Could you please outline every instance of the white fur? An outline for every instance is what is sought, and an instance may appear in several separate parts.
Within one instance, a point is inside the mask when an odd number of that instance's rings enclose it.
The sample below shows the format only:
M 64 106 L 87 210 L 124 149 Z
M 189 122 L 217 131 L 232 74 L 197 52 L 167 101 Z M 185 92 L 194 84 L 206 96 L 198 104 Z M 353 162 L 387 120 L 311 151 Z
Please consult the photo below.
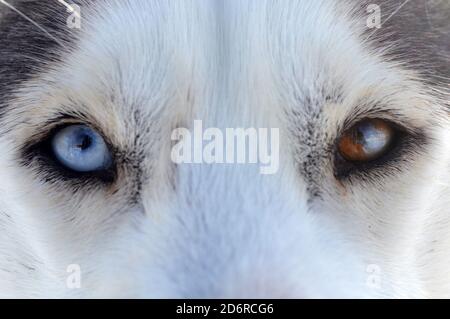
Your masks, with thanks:
M 28 81 L 17 95 L 3 121 L 0 163 L 0 297 L 432 297 L 450 297 L 450 219 L 448 209 L 449 124 L 434 95 L 422 85 L 417 75 L 383 58 L 360 39 L 365 27 L 352 13 L 350 2 L 325 0 L 305 1 L 174 1 L 118 0 L 98 3 L 84 9 L 82 35 L 76 49 L 65 55 L 65 64 L 50 66 L 47 73 Z M 297 162 L 311 150 L 293 139 L 289 127 L 306 123 L 290 123 L 285 111 L 296 110 L 308 121 L 308 108 L 298 102 L 305 93 L 320 101 L 321 88 L 331 88 L 342 85 L 343 101 L 321 105 L 323 122 L 320 134 L 335 134 L 338 127 L 354 110 L 361 98 L 383 101 L 410 125 L 421 128 L 435 140 L 420 154 L 416 154 L 400 172 L 389 177 L 382 176 L 370 183 L 357 182 L 344 186 L 333 178 L 330 159 L 324 167 L 320 186 L 324 191 L 323 197 L 308 208 L 307 183 L 298 171 Z M 139 200 L 130 207 L 128 197 L 137 181 L 132 170 L 120 170 L 118 181 L 109 188 L 75 192 L 63 183 L 49 185 L 38 178 L 37 173 L 16 164 L 19 146 L 41 132 L 41 125 L 60 111 L 79 112 L 100 127 L 105 135 L 118 146 L 144 154 L 138 178 L 143 182 Z M 170 133 L 174 127 L 192 125 L 194 119 L 204 119 L 205 126 L 228 127 L 280 127 L 282 134 L 279 172 L 272 176 L 262 176 L 255 165 L 173 165 L 170 160 Z M 82 272 L 81 290 L 66 288 L 67 268 L 69 264 L 80 264 Z M 378 267 L 377 287 L 371 285 L 371 265 Z

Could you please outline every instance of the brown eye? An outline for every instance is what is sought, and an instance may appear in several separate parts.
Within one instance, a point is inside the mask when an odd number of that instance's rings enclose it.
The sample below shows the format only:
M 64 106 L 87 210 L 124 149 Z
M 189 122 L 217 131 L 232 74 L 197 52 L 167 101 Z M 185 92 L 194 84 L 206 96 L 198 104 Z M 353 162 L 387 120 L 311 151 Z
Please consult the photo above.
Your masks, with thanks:
M 341 137 L 338 143 L 338 150 L 342 157 L 348 161 L 357 162 L 366 162 L 374 160 L 380 157 L 390 150 L 395 136 L 395 130 L 391 124 L 385 121 L 378 119 L 369 119 L 360 122 L 345 132 Z

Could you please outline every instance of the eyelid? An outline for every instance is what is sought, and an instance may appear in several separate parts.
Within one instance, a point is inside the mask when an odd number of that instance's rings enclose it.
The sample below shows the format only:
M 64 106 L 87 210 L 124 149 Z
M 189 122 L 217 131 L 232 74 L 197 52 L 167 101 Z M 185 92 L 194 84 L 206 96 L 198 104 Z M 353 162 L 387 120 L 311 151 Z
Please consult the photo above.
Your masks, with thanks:
M 27 141 L 25 146 L 22 147 L 25 148 L 34 144 L 37 144 L 43 140 L 51 138 L 55 133 L 57 131 L 68 125 L 86 125 L 97 131 L 104 139 L 108 146 L 111 144 L 102 131 L 94 122 L 86 121 L 87 117 L 83 116 L 77 116 L 66 113 L 59 113 L 58 115 L 44 122 L 33 134 Z
M 394 110 L 390 109 L 376 109 L 374 110 L 360 110 L 355 113 L 350 114 L 339 126 L 337 132 L 337 138 L 356 125 L 362 121 L 371 119 L 375 120 L 381 120 L 386 122 L 392 125 L 395 129 L 408 134 L 415 135 L 419 135 L 424 133 L 422 128 L 411 125 L 412 120 L 403 115 L 399 114 Z
M 35 144 L 52 135 L 55 130 L 64 126 L 74 124 L 83 124 L 83 122 L 73 117 L 69 116 L 62 115 L 57 117 L 50 119 L 45 122 L 39 127 L 35 129 L 32 136 L 27 140 L 26 144 L 29 145 Z

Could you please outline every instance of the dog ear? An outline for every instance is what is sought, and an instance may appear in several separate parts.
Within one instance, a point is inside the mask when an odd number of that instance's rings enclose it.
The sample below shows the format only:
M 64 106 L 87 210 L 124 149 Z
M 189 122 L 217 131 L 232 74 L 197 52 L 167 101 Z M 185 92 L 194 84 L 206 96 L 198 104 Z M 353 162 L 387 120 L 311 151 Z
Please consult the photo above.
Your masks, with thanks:
M 391 48 L 386 51 L 386 57 L 400 62 L 410 68 L 420 72 L 426 82 L 433 85 L 448 86 L 450 77 L 450 2 L 446 0 L 429 0 L 417 1 L 395 0 L 380 0 L 376 1 L 364 0 L 362 8 L 365 12 L 371 3 L 375 3 L 380 7 L 381 25 L 378 29 L 368 29 L 366 33 L 371 43 L 379 48 Z

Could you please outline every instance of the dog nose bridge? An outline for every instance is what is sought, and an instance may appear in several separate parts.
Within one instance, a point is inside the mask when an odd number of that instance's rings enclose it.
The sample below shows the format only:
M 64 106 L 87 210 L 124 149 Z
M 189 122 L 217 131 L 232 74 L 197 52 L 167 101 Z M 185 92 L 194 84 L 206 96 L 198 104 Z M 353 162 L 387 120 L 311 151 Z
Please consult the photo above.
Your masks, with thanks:
M 213 290 L 219 295 L 225 293 L 216 283 L 228 277 L 230 282 L 235 283 L 228 290 L 234 289 L 239 282 L 250 277 L 248 285 L 255 288 L 261 285 L 271 286 L 272 279 L 264 279 L 260 282 L 250 274 L 255 271 L 266 277 L 272 268 L 281 271 L 282 265 L 277 263 L 291 248 L 299 244 L 293 240 L 301 230 L 293 225 L 301 223 L 302 205 L 296 205 L 296 212 L 287 199 L 283 199 L 282 189 L 270 177 L 260 175 L 257 168 L 211 165 L 205 166 L 194 165 L 181 168 L 178 186 L 176 204 L 173 209 L 175 227 L 172 235 L 177 247 L 173 253 L 178 255 L 180 259 L 174 263 L 188 269 L 182 280 L 190 287 L 188 291 L 196 291 L 199 295 L 209 293 Z M 202 278 L 203 283 L 192 282 L 191 278 Z M 287 233 L 291 235 L 282 240 Z
M 235 230 L 240 228 L 233 227 L 233 223 L 247 224 L 246 229 L 255 229 L 269 227 L 274 221 L 300 218 L 307 210 L 308 195 L 303 181 L 290 171 L 286 165 L 280 165 L 280 169 L 276 174 L 270 175 L 262 174 L 258 164 L 224 164 L 184 164 L 178 166 L 175 196 L 176 207 L 174 211 L 174 215 L 183 214 L 178 218 L 191 220 L 198 219 L 208 227 L 215 227 L 218 223 L 223 226 L 228 225 Z M 188 216 L 184 211 L 192 211 Z
M 314 249 L 321 250 L 312 238 L 314 234 L 304 229 L 301 218 L 296 218 L 268 216 L 261 211 L 261 217 L 256 214 L 247 214 L 247 208 L 242 208 L 238 214 L 233 214 L 228 218 L 209 218 L 205 215 L 189 231 L 185 228 L 179 232 L 184 232 L 183 247 L 179 247 L 179 251 L 171 252 L 177 254 L 176 268 L 182 266 L 185 271 L 177 274 L 180 285 L 175 288 L 182 297 L 197 298 L 237 298 L 279 298 L 300 297 L 306 292 L 303 286 L 308 281 L 303 277 L 312 271 L 316 271 L 320 273 L 324 270 L 314 266 L 317 262 L 314 258 Z M 282 213 L 281 208 L 274 207 L 273 214 Z
M 312 277 L 330 273 L 329 265 L 336 261 L 332 250 L 328 251 L 329 242 L 325 238 L 328 232 L 319 232 L 325 225 L 317 225 L 317 216 L 311 216 L 307 211 L 307 194 L 300 189 L 292 186 L 296 183 L 288 183 L 289 179 L 260 175 L 258 169 L 245 166 L 198 165 L 192 164 L 179 167 L 175 197 L 171 201 L 169 210 L 165 212 L 168 222 L 152 223 L 152 238 L 161 243 L 154 248 L 158 257 L 158 282 L 163 282 L 165 287 L 162 296 L 173 296 L 191 298 L 225 298 L 230 297 L 275 298 L 309 296 L 315 293 L 316 283 Z M 325 252 L 318 259 L 317 251 Z
M 288 188 L 285 187 L 289 181 L 283 181 L 285 173 L 280 171 L 278 175 L 268 175 L 262 174 L 260 164 L 231 164 L 223 163 L 221 164 L 192 164 L 179 166 L 177 184 L 177 198 L 184 197 L 197 200 L 196 202 L 188 201 L 192 204 L 200 205 L 204 209 L 208 210 L 213 209 L 213 212 L 217 212 L 214 206 L 217 205 L 217 209 L 225 209 L 233 206 L 237 209 L 255 210 L 258 209 L 270 208 L 268 206 L 282 200 L 284 196 L 288 196 L 290 192 L 295 192 L 295 185 L 301 186 L 298 182 L 291 184 L 292 186 Z M 301 189 L 296 195 L 296 202 L 302 201 L 302 197 L 306 200 L 306 195 L 302 195 L 303 191 Z

